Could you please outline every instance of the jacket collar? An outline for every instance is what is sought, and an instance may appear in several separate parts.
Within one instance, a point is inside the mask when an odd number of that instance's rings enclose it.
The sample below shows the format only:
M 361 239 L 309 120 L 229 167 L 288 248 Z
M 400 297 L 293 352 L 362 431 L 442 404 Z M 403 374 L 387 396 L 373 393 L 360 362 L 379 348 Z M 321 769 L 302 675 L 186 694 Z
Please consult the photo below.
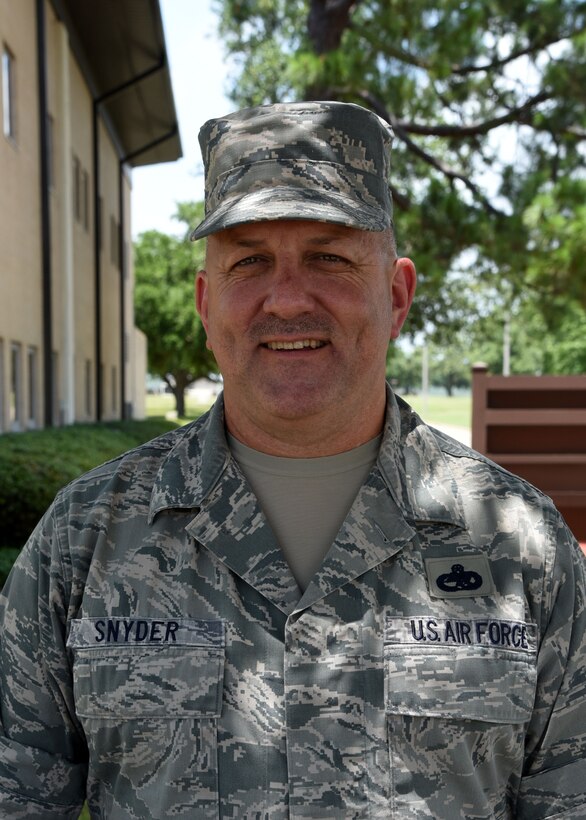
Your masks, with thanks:
M 406 518 L 412 521 L 440 522 L 464 528 L 466 525 L 457 483 L 451 471 L 435 431 L 423 422 L 407 403 L 394 395 L 387 385 L 387 408 L 383 440 L 379 454 L 378 464 L 394 499 Z
M 209 412 L 182 430 L 159 470 L 152 493 L 149 520 L 165 509 L 193 510 L 195 514 L 186 530 L 232 570 L 287 614 L 303 609 L 395 554 L 410 540 L 414 533 L 413 525 L 420 522 L 438 522 L 457 527 L 466 527 L 456 483 L 434 432 L 400 399 L 388 388 L 385 427 L 377 464 L 361 489 L 318 573 L 302 595 L 255 497 L 231 455 L 224 432 L 223 401 L 221 395 Z

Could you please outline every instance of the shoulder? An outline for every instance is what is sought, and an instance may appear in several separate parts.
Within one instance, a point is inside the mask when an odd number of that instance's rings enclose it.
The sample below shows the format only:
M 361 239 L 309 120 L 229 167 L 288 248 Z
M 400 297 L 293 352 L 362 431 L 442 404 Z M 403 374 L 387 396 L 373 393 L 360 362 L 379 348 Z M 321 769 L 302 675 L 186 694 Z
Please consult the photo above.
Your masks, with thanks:
M 460 487 L 476 494 L 488 495 L 503 498 L 517 495 L 531 503 L 553 507 L 553 503 L 546 494 L 525 479 L 511 472 L 479 452 L 460 442 L 443 432 L 431 426 L 426 426 L 429 434 L 433 436 Z
M 145 501 L 149 498 L 161 469 L 172 453 L 183 446 L 193 437 L 198 438 L 198 432 L 202 425 L 202 418 L 190 424 L 164 434 L 99 465 L 75 479 L 60 490 L 55 501 L 55 507 L 75 505 L 93 505 L 107 498 L 111 500 L 121 494 L 134 498 L 136 502 Z

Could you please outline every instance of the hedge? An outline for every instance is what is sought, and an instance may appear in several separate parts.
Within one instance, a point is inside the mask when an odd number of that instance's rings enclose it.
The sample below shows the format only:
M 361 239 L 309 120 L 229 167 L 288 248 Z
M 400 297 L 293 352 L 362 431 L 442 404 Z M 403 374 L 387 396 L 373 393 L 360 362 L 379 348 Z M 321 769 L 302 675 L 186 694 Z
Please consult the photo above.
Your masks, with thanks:
M 0 435 L 0 587 L 17 554 L 60 488 L 84 472 L 148 440 L 176 427 L 176 423 L 160 418 L 144 420 L 73 426 L 5 435 Z

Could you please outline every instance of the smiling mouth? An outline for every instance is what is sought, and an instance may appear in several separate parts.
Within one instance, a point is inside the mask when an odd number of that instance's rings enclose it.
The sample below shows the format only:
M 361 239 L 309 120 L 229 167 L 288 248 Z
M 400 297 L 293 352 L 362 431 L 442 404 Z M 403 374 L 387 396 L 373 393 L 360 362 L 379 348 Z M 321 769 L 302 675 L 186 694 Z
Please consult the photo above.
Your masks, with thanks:
M 320 340 L 310 339 L 305 340 L 289 341 L 271 341 L 263 344 L 262 346 L 274 351 L 287 350 L 317 349 L 325 346 L 326 342 Z

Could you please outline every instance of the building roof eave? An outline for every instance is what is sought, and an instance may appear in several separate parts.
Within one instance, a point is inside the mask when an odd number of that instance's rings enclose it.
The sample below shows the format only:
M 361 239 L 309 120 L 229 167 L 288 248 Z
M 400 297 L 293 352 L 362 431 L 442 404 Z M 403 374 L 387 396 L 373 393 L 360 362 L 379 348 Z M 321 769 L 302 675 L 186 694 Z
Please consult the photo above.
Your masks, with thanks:
M 178 160 L 182 155 L 159 0 L 100 0 L 99 4 L 69 0 L 50 0 L 56 13 L 68 29 L 71 46 L 95 101 L 99 104 L 100 112 L 113 132 L 120 159 L 135 167 Z

